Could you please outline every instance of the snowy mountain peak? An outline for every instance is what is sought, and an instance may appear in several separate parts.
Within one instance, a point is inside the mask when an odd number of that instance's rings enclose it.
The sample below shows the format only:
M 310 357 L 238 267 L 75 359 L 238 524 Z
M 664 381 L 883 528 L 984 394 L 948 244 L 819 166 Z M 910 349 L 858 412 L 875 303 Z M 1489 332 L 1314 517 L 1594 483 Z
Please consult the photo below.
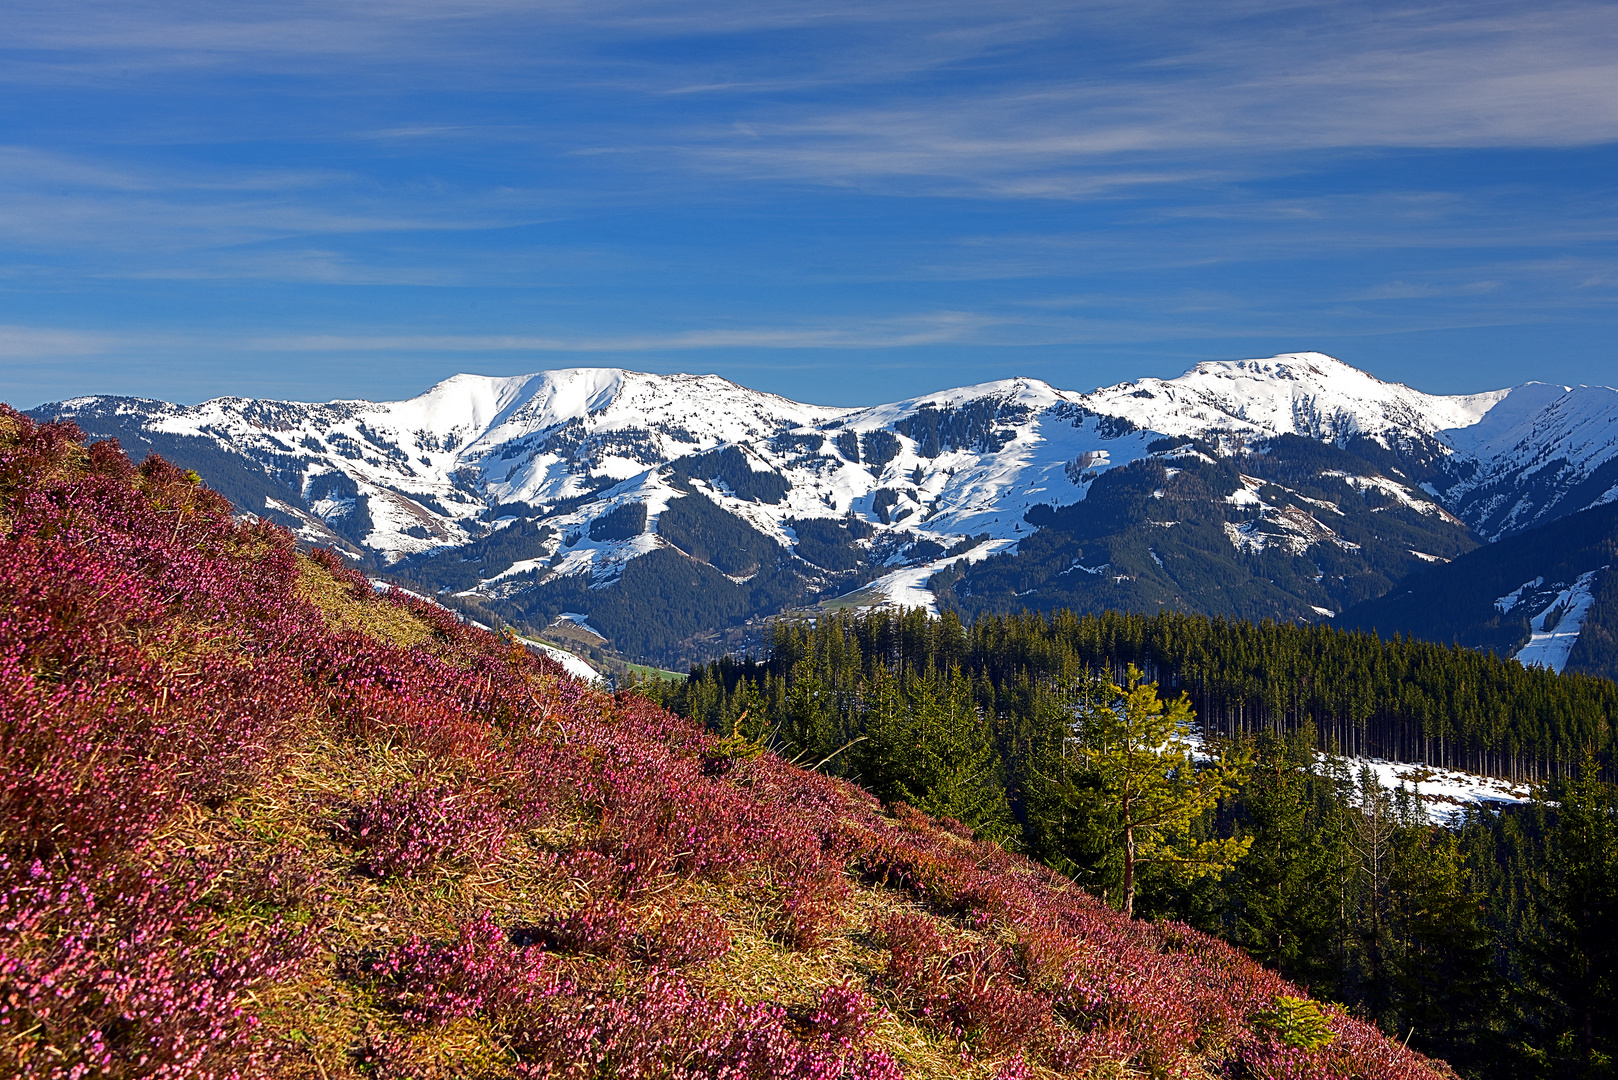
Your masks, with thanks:
M 1314 439 L 1340 442 L 1360 434 L 1383 442 L 1389 434 L 1432 436 L 1443 430 L 1473 426 L 1511 392 L 1504 390 L 1461 396 L 1428 395 L 1402 384 L 1386 382 L 1323 353 L 1307 352 L 1250 360 L 1202 362 L 1174 380 L 1144 379 L 1098 390 L 1083 399 L 1087 409 L 1127 418 L 1136 426 L 1173 435 L 1193 435 L 1214 430 L 1261 434 L 1294 434 Z
M 921 410 L 953 410 L 979 402 L 993 402 L 997 407 L 1013 411 L 1037 411 L 1080 400 L 1082 395 L 1058 389 L 1042 380 L 1020 377 L 992 381 L 934 392 L 891 403 L 848 411 L 845 425 L 854 430 L 870 430 L 900 420 Z
M 1446 497 L 1479 532 L 1491 539 L 1593 506 L 1618 501 L 1618 389 L 1602 386 L 1566 387 L 1531 382 L 1517 388 L 1472 430 L 1444 433 L 1447 442 L 1476 466 L 1445 492 Z

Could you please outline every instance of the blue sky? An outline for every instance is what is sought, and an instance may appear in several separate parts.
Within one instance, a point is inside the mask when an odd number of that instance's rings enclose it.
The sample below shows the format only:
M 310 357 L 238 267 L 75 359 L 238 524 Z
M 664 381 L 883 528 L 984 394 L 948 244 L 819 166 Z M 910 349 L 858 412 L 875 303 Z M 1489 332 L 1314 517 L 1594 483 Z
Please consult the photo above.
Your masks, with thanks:
M 474 2 L 162 3 L 11 0 L 0 13 L 0 399 L 23 407 L 82 393 L 136 394 L 188 402 L 226 393 L 304 399 L 409 397 L 455 371 L 504 374 L 581 365 L 710 372 L 805 401 L 859 405 L 1020 373 L 1076 389 L 1183 370 L 1195 362 L 1315 348 L 1430 392 L 1465 392 L 1527 381 L 1618 383 L 1618 5 L 1269 3 L 705 2 Z

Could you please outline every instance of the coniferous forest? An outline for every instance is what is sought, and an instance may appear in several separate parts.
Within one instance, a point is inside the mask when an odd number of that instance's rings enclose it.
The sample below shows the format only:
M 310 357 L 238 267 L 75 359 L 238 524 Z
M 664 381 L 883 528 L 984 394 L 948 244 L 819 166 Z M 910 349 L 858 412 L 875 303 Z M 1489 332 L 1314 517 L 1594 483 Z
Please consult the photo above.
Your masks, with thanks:
M 763 656 L 694 667 L 688 683 L 647 685 L 641 691 L 720 732 L 772 744 L 786 757 L 1023 850 L 1140 917 L 1172 917 L 1224 938 L 1323 997 L 1337 1000 L 1423 1053 L 1445 1058 L 1466 1077 L 1552 1078 L 1614 1075 L 1618 1027 L 1618 786 L 1612 784 L 1618 687 L 1603 679 L 1559 675 L 1464 649 L 1308 627 L 1251 624 L 1179 615 L 986 616 L 967 626 L 953 616 L 878 611 L 776 625 Z M 1155 708 L 1154 718 L 1194 711 L 1207 752 L 1197 764 L 1169 756 L 1160 797 L 1181 799 L 1181 813 L 1127 822 L 1106 747 L 1089 733 L 1086 718 L 1107 717 L 1107 728 Z M 1435 823 L 1411 794 L 1384 790 L 1345 759 L 1353 755 L 1380 756 L 1511 777 L 1536 784 L 1532 802 Z M 1140 728 L 1161 745 L 1162 724 Z

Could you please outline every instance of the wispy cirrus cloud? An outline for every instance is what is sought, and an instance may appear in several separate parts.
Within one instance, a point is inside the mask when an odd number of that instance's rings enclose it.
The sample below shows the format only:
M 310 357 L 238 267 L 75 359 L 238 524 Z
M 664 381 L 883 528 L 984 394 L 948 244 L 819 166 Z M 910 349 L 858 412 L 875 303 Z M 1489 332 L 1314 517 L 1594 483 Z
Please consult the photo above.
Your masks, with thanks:
M 342 353 L 347 352 L 537 353 L 604 353 L 673 352 L 754 348 L 777 349 L 873 349 L 906 348 L 966 339 L 1001 320 L 967 312 L 942 312 L 870 323 L 813 326 L 708 328 L 622 335 L 559 337 L 524 334 L 366 334 L 269 336 L 246 338 L 237 343 L 239 347 L 275 353 L 292 352 Z
M 119 335 L 84 331 L 78 329 L 13 325 L 0 325 L 0 357 L 10 362 L 25 360 L 48 361 L 101 354 L 116 346 L 119 340 Z
M 187 351 L 225 348 L 263 354 L 336 353 L 560 354 L 623 353 L 654 353 L 736 349 L 869 349 L 904 348 L 967 339 L 1006 320 L 967 311 L 940 311 L 879 320 L 829 319 L 816 324 L 738 327 L 715 326 L 628 334 L 557 336 L 527 333 L 305 333 L 299 334 L 194 332 L 186 334 L 143 332 L 89 332 L 57 327 L 0 325 L 0 356 L 41 358 L 164 349 Z

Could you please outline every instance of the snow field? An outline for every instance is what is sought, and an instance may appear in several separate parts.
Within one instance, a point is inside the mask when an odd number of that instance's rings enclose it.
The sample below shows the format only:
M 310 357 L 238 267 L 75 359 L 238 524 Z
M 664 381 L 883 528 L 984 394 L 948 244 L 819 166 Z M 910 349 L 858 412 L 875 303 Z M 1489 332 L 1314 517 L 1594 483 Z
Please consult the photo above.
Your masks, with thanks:
M 1593 586 L 1600 571 L 1590 571 L 1583 574 L 1570 586 L 1560 591 L 1547 607 L 1530 620 L 1531 635 L 1529 643 L 1514 655 L 1523 666 L 1541 666 L 1560 673 L 1565 665 L 1590 609 L 1594 603 Z

